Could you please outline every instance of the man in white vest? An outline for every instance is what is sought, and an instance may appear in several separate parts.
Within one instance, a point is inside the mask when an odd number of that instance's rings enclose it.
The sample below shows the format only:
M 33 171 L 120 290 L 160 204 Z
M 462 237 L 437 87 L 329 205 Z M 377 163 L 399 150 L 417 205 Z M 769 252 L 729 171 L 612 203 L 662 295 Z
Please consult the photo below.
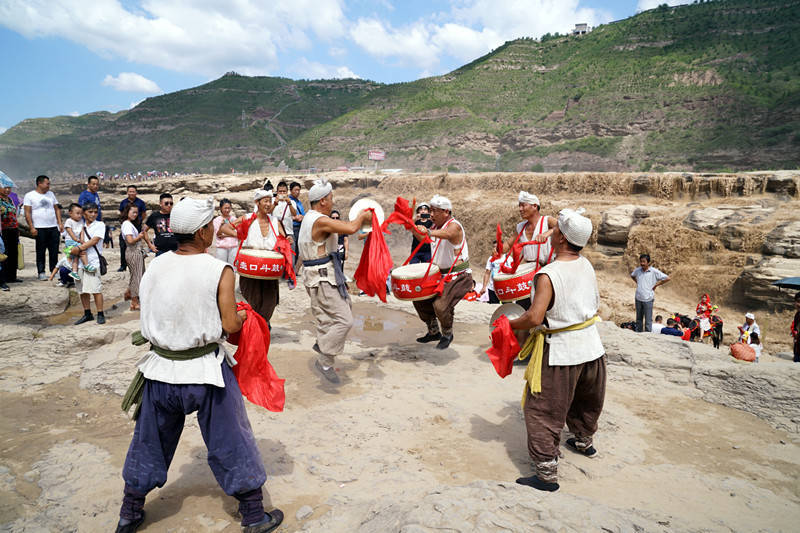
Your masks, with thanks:
M 552 262 L 556 257 L 550 241 L 550 237 L 556 224 L 556 219 L 550 216 L 542 215 L 540 211 L 540 201 L 536 195 L 521 190 L 518 195 L 518 203 L 520 216 L 523 220 L 517 224 L 515 238 L 508 243 L 509 251 L 515 242 L 533 242 L 522 247 L 522 258 L 524 262 L 535 263 L 537 272 L 543 266 Z M 516 302 L 527 310 L 531 306 L 532 298 L 525 298 Z
M 454 308 L 473 287 L 473 281 L 469 264 L 469 252 L 465 232 L 461 223 L 452 217 L 452 205 L 449 199 L 443 196 L 435 195 L 430 202 L 433 227 L 415 226 L 415 233 L 432 239 L 431 247 L 432 253 L 431 262 L 439 268 L 444 280 L 444 290 L 434 298 L 412 302 L 420 319 L 427 325 L 428 331 L 424 336 L 416 339 L 420 344 L 438 340 L 437 349 L 446 349 L 453 339 Z
M 338 234 L 353 234 L 372 218 L 372 212 L 364 210 L 355 220 L 348 222 L 332 219 L 330 215 L 333 209 L 332 185 L 325 179 L 316 180 L 308 195 L 311 209 L 304 215 L 299 232 L 298 241 L 299 252 L 303 267 L 302 280 L 311 300 L 311 310 L 315 320 L 317 341 L 313 348 L 319 354 L 314 366 L 320 374 L 331 383 L 338 384 L 340 379 L 334 367 L 334 358 L 343 351 L 346 337 L 353 324 L 351 304 L 338 250 Z
M 531 308 L 519 318 L 509 322 L 513 330 L 531 329 L 531 334 L 546 340 L 542 351 L 537 353 L 536 342 L 525 374 L 526 382 L 523 409 L 528 438 L 528 449 L 535 468 L 535 475 L 517 479 L 517 483 L 546 491 L 558 490 L 557 476 L 560 436 L 565 423 L 574 436 L 566 441 L 567 447 L 575 452 L 590 457 L 596 454 L 593 438 L 603 406 L 606 378 L 606 361 L 605 352 L 596 326 L 599 294 L 595 273 L 591 263 L 579 253 L 592 235 L 592 224 L 590 219 L 571 209 L 565 209 L 560 212 L 551 237 L 556 256 L 555 261 L 543 267 L 534 278 L 535 293 Z

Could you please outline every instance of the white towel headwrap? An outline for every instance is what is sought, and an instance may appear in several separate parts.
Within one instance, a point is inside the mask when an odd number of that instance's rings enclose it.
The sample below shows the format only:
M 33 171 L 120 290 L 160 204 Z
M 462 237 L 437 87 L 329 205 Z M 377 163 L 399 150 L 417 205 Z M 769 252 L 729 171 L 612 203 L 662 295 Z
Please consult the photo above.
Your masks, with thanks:
M 258 189 L 254 194 L 254 202 L 256 203 L 261 199 L 265 197 L 273 197 L 273 191 L 271 190 Z
M 437 194 L 433 196 L 430 202 L 430 206 L 445 210 L 452 211 L 452 205 L 449 199 L 443 196 Z
M 540 206 L 541 205 L 537 196 L 529 193 L 525 191 L 520 191 L 518 197 L 518 203 L 523 203 Z
M 309 202 L 315 202 L 320 200 L 324 198 L 329 195 L 332 191 L 332 184 L 325 178 L 320 178 L 314 181 L 314 185 L 310 189 L 308 194 Z
M 177 203 L 172 210 L 170 216 L 170 228 L 174 233 L 187 234 L 193 234 L 211 221 L 214 215 L 214 210 L 215 202 L 213 197 L 202 199 L 185 198 Z
M 592 234 L 593 228 L 591 220 L 583 215 L 585 211 L 582 207 L 575 210 L 566 208 L 560 211 L 558 217 L 558 228 L 565 237 L 567 241 L 576 246 L 584 247 L 587 243 Z

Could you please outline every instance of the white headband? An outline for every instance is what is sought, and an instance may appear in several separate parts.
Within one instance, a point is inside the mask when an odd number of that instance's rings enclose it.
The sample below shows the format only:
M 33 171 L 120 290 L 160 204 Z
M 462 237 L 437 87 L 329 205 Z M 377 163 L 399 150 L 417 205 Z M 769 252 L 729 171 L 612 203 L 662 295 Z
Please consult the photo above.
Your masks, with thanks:
M 518 197 L 518 203 L 524 203 L 534 205 L 541 205 L 537 196 L 524 191 L 520 191 Z
M 214 210 L 215 202 L 213 196 L 204 200 L 189 198 L 185 198 L 177 203 L 173 208 L 170 215 L 170 228 L 174 233 L 187 234 L 193 234 L 211 221 L 214 215 Z
M 563 209 L 559 212 L 558 219 L 558 228 L 565 237 L 567 241 L 576 246 L 585 247 L 592 234 L 593 227 L 590 219 L 582 215 L 585 211 L 582 207 L 576 210 L 568 209 Z
M 452 211 L 452 205 L 449 199 L 443 196 L 438 195 L 434 195 L 430 202 L 430 206 L 445 210 Z
M 309 202 L 315 202 L 320 200 L 324 198 L 329 195 L 332 191 L 332 184 L 325 178 L 320 178 L 314 181 L 314 185 L 310 189 L 308 194 Z
M 255 191 L 254 196 L 254 202 L 258 202 L 261 199 L 265 197 L 273 197 L 273 193 L 272 190 L 269 190 L 259 189 Z

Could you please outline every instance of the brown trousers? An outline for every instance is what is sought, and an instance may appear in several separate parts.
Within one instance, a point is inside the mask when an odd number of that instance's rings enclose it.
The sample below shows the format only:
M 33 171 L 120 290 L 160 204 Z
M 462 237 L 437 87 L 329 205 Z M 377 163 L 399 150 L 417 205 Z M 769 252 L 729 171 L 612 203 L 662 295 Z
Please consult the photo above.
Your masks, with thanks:
M 243 296 L 253 309 L 265 319 L 269 323 L 276 307 L 279 302 L 279 280 L 264 280 L 249 278 L 241 276 L 239 284 L 240 290 Z
M 599 417 L 603 408 L 606 382 L 606 355 L 592 361 L 572 366 L 550 366 L 549 361 L 549 344 L 545 344 L 543 356 L 541 384 L 542 392 L 533 397 L 528 387 L 525 406 L 523 411 L 528 437 L 528 449 L 530 456 L 535 463 L 550 461 L 558 458 L 561 432 L 566 422 L 568 428 L 581 443 L 591 444 L 591 438 L 597 430 Z
M 473 279 L 469 273 L 461 273 L 452 280 L 444 284 L 443 292 L 435 298 L 412 302 L 419 317 L 428 327 L 428 332 L 434 334 L 439 332 L 439 325 L 441 325 L 441 333 L 445 335 L 452 335 L 455 305 L 473 288 Z
M 352 303 L 349 297 L 345 299 L 340 295 L 336 286 L 326 281 L 321 281 L 318 285 L 306 288 L 311 300 L 311 310 L 315 320 L 315 324 L 317 343 L 320 353 L 317 358 L 324 367 L 334 366 L 334 357 L 342 353 L 347 335 L 353 324 Z

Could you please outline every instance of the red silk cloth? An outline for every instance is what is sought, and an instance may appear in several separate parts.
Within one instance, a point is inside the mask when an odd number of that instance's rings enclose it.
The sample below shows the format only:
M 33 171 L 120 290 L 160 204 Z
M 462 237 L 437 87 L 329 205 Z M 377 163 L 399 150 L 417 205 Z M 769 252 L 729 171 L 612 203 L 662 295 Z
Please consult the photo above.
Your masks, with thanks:
M 492 344 L 486 351 L 486 352 L 498 375 L 503 378 L 512 373 L 513 366 L 513 362 L 519 353 L 520 347 L 515 334 L 511 327 L 507 316 L 502 315 L 492 324 L 493 329 L 491 334 Z
M 393 264 L 392 259 L 384 238 L 381 226 L 373 209 L 369 209 L 372 213 L 372 232 L 368 234 L 364 246 L 359 263 L 354 275 L 357 287 L 370 296 L 378 296 L 382 302 L 386 303 L 387 291 L 386 281 Z
M 279 412 L 283 411 L 285 400 L 284 385 L 285 379 L 280 379 L 268 359 L 268 354 L 270 342 L 270 332 L 266 321 L 245 302 L 237 302 L 237 310 L 243 310 L 247 311 L 247 317 L 240 332 L 228 338 L 229 343 L 238 344 L 238 348 L 234 355 L 237 363 L 232 369 L 243 395 L 251 402 L 274 412 Z
M 405 199 L 401 197 L 397 197 L 394 206 L 394 210 L 385 220 L 380 229 L 385 233 L 392 234 L 388 229 L 388 224 L 402 224 L 408 230 L 416 233 L 416 226 L 413 220 L 413 216 L 415 201 L 411 204 Z M 423 245 L 433 241 L 425 234 L 421 238 L 415 235 L 418 239 L 419 243 L 404 262 L 403 266 L 407 265 Z

